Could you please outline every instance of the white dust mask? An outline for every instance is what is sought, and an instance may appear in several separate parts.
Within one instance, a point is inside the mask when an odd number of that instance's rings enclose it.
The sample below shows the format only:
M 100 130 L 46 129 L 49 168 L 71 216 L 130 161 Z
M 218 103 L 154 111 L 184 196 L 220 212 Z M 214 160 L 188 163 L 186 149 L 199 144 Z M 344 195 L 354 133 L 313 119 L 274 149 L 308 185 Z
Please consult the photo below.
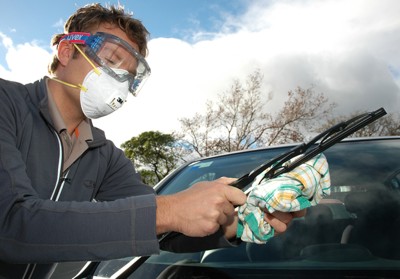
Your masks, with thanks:
M 93 119 L 99 118 L 107 115 L 115 111 L 121 107 L 127 99 L 129 92 L 129 81 L 121 82 L 108 75 L 101 67 L 97 67 L 97 71 L 91 70 L 86 76 L 81 87 L 80 100 L 82 110 L 86 117 Z M 113 69 L 114 72 L 118 74 L 126 74 L 128 71 L 121 69 Z

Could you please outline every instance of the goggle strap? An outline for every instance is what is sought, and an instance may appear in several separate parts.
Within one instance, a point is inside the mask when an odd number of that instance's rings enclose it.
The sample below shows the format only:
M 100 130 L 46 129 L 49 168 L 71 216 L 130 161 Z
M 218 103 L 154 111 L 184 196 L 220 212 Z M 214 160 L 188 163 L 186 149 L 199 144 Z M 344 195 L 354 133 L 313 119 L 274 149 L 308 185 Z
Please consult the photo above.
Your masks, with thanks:
M 89 63 L 93 68 L 95 73 L 98 75 L 102 74 L 100 72 L 96 66 L 79 47 L 75 44 L 74 45 L 75 47 L 83 56 Z
M 72 43 L 82 44 L 86 44 L 86 40 L 91 36 L 91 33 L 83 32 L 73 32 L 69 33 L 60 38 L 60 42 L 64 40 L 67 40 L 71 42 Z

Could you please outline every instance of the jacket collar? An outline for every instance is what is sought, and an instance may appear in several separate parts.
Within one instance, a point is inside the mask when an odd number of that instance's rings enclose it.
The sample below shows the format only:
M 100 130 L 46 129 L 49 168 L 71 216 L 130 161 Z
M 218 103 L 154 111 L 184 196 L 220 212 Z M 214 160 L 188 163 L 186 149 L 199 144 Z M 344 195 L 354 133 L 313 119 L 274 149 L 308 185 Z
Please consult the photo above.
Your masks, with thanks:
M 28 90 L 30 94 L 32 101 L 39 109 L 41 114 L 48 124 L 54 129 L 54 124 L 51 119 L 48 103 L 48 93 L 46 83 L 47 78 L 49 77 L 45 77 L 33 83 L 27 85 Z M 93 141 L 87 141 L 89 148 L 95 148 L 106 144 L 107 140 L 104 131 L 93 126 L 92 120 L 89 121 L 91 128 L 93 137 Z

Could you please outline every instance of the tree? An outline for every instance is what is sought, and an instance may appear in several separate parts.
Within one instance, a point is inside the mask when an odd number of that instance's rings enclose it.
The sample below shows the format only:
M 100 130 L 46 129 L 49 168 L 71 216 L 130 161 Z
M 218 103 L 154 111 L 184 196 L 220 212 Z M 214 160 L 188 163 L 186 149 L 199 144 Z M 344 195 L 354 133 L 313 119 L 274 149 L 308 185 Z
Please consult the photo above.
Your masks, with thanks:
M 388 114 L 359 130 L 350 135 L 349 137 L 361 137 L 384 136 L 396 136 L 400 135 L 400 118 L 399 114 L 393 113 L 388 113 Z M 321 132 L 327 129 L 332 126 L 341 122 L 346 121 L 361 114 L 366 112 L 357 111 L 359 112 L 352 113 L 348 115 L 343 115 L 331 118 L 327 120 L 324 124 L 319 127 L 317 131 Z
M 188 145 L 201 157 L 266 145 L 299 141 L 303 139 L 307 130 L 315 120 L 327 117 L 335 105 L 329 103 L 322 93 L 317 95 L 312 88 L 305 90 L 299 87 L 295 91 L 288 91 L 288 98 L 281 109 L 275 114 L 267 113 L 266 104 L 273 99 L 270 93 L 266 98 L 261 89 L 263 77 L 259 70 L 255 70 L 253 73 L 249 74 L 244 84 L 235 78 L 229 90 L 218 96 L 216 103 L 208 100 L 205 115 L 197 113 L 191 118 L 184 118 L 180 119 L 182 130 Z
M 150 185 L 154 185 L 167 175 L 171 171 L 176 167 L 182 155 L 178 146 L 176 146 L 177 142 L 177 138 L 172 134 L 166 134 L 156 131 L 148 131 L 141 133 L 138 137 L 133 137 L 129 140 L 123 143 L 121 146 L 124 150 L 125 155 L 132 161 L 140 174 L 141 174 L 143 182 Z
M 280 111 L 274 116 L 271 122 L 271 131 L 268 135 L 268 145 L 304 141 L 309 132 L 315 131 L 315 128 L 322 119 L 326 119 L 332 111 L 336 105 L 335 103 L 328 103 L 328 99 L 322 93 L 316 94 L 313 88 L 303 89 L 301 87 L 297 87 L 294 91 L 289 91 L 287 95 L 288 97 Z

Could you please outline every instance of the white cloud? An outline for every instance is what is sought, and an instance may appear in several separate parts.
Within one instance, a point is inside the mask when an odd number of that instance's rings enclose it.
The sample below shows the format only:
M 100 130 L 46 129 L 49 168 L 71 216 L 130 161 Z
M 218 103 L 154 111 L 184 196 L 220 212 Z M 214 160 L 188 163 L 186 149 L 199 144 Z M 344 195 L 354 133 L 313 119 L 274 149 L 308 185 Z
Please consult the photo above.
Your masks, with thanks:
M 63 28 L 64 24 L 65 21 L 64 21 L 61 17 L 58 21 L 53 24 L 53 27 L 62 28 Z
M 7 48 L 11 48 L 12 46 L 12 42 L 11 38 L 10 38 L 5 35 L 1 33 L 0 34 L 1 42 L 4 47 Z
M 319 1 L 315 0 L 259 1 L 249 1 L 248 10 L 238 17 L 226 16 L 219 33 L 196 33 L 190 42 L 177 39 L 158 38 L 151 40 L 149 45 L 150 53 L 148 60 L 152 69 L 152 75 L 137 98 L 130 97 L 127 104 L 119 111 L 103 119 L 95 121 L 117 145 L 142 132 L 150 130 L 159 130 L 166 133 L 179 128 L 178 118 L 192 115 L 196 112 L 201 112 L 207 100 L 228 89 L 233 78 L 244 78 L 256 68 L 260 68 L 264 74 L 265 92 L 274 92 L 275 108 L 288 92 L 298 86 L 307 88 L 314 84 L 316 92 L 324 92 L 331 100 L 339 103 L 338 112 L 345 113 L 355 110 L 368 110 L 383 106 L 389 111 L 397 111 L 399 106 L 400 64 L 399 46 L 400 42 L 400 2 L 395 0 L 329 0 Z M 9 65 L 19 65 L 16 53 L 34 45 L 12 47 L 16 55 L 9 54 Z M 9 66 L 15 76 L 21 67 L 13 67 Z
M 31 82 L 44 76 L 47 72 L 47 66 L 51 56 L 49 52 L 35 42 L 31 42 L 22 44 L 14 45 L 12 39 L 0 32 L 1 43 L 0 48 L 5 48 L 6 52 L 5 58 L 6 66 L 0 66 L 0 77 L 24 83 Z
M 197 34 L 193 39 L 195 43 L 189 43 L 174 39 L 155 39 L 150 42 L 150 55 L 148 59 L 153 70 L 153 74 L 138 98 L 130 101 L 135 103 L 124 112 L 124 119 L 132 115 L 131 120 L 123 120 L 117 116 L 104 126 L 108 128 L 111 121 L 114 125 L 109 136 L 115 138 L 118 143 L 147 130 L 157 129 L 166 132 L 179 127 L 177 118 L 191 115 L 202 110 L 206 100 L 228 89 L 232 78 L 243 78 L 257 67 L 264 72 L 265 92 L 273 91 L 275 106 L 280 103 L 286 95 L 287 91 L 299 86 L 306 88 L 314 85 L 316 91 L 323 93 L 338 104 L 338 113 L 348 113 L 354 110 L 371 110 L 383 106 L 389 111 L 397 111 L 399 106 L 399 75 L 392 75 L 400 70 L 400 57 L 398 47 L 400 40 L 400 21 L 398 15 L 400 8 L 400 1 L 357 1 L 352 0 L 312 1 L 276 1 L 268 6 L 266 1 L 254 1 L 245 14 L 238 18 L 228 17 L 219 34 Z M 117 126 L 117 118 L 124 122 L 123 129 Z
M 62 33 L 64 29 L 64 26 L 65 20 L 61 18 L 59 20 L 52 25 L 52 27 L 54 27 L 58 29 L 60 33 Z

